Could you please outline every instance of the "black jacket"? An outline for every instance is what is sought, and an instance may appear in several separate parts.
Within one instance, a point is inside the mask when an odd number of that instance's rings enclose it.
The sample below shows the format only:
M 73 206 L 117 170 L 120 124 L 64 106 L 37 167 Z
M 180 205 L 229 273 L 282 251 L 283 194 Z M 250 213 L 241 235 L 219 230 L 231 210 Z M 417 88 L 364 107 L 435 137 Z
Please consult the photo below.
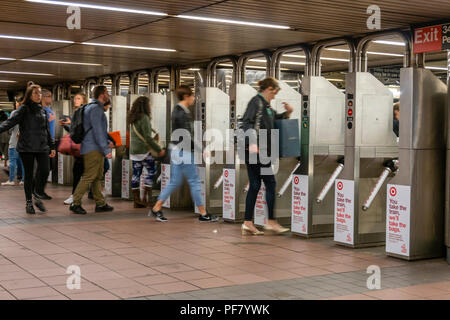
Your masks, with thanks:
M 275 129 L 275 120 L 288 118 L 287 112 L 279 114 L 271 107 L 269 102 L 266 101 L 262 95 L 258 94 L 250 100 L 246 110 L 242 119 L 242 128 L 248 136 L 253 136 L 258 142 L 258 148 L 269 156 L 271 155 L 271 130 Z M 259 129 L 267 129 L 267 144 L 259 142 Z M 245 146 L 245 160 L 248 164 L 248 150 L 250 139 L 246 137 Z M 259 119 L 257 119 L 259 110 L 261 110 Z M 246 131 L 253 129 L 255 131 Z
M 18 124 L 20 133 L 17 148 L 17 152 L 45 153 L 55 149 L 55 144 L 50 133 L 48 119 L 45 111 L 38 103 L 32 103 L 27 105 L 22 105 L 12 117 L 0 125 L 0 133 L 8 130 Z
M 172 117 L 172 133 L 178 129 L 183 129 L 187 130 L 190 134 L 191 142 L 191 151 L 195 150 L 198 152 L 202 152 L 202 143 L 194 141 L 194 130 L 192 114 L 190 112 L 188 113 L 179 105 L 177 105 L 172 112 L 171 119 Z M 178 140 L 170 140 L 174 145 L 178 145 L 182 140 L 182 137 Z

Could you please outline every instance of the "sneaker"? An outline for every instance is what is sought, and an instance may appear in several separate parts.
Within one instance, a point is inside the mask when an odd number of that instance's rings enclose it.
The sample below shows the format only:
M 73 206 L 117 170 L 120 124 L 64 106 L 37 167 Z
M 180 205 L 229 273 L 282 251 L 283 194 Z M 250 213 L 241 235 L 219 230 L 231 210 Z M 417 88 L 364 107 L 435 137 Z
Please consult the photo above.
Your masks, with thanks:
M 15 182 L 13 181 L 9 181 L 1 183 L 2 186 L 14 186 L 15 184 Z
M 200 215 L 199 217 L 199 221 L 204 222 L 217 222 L 219 220 L 217 216 L 212 215 L 208 213 L 204 215 Z
M 67 205 L 71 205 L 73 202 L 73 196 L 72 194 L 69 198 L 64 201 L 64 204 Z
M 150 214 L 154 216 L 155 217 L 157 221 L 163 222 L 167 222 L 169 220 L 165 217 L 164 216 L 162 211 L 160 211 L 156 212 L 151 209 L 149 215 L 150 217 Z
M 70 210 L 75 214 L 80 214 L 84 215 L 88 213 L 83 209 L 81 205 L 74 205 L 73 202 L 70 206 Z
M 37 208 L 42 212 L 46 212 L 47 211 L 43 203 L 40 199 L 35 199 L 34 203 Z
M 24 181 L 20 181 L 19 185 L 24 185 Z
M 35 212 L 32 201 L 27 201 L 26 204 L 26 213 L 29 214 L 35 214 Z
M 95 211 L 96 212 L 109 212 L 114 210 L 115 209 L 107 204 L 106 204 L 102 206 L 96 206 Z

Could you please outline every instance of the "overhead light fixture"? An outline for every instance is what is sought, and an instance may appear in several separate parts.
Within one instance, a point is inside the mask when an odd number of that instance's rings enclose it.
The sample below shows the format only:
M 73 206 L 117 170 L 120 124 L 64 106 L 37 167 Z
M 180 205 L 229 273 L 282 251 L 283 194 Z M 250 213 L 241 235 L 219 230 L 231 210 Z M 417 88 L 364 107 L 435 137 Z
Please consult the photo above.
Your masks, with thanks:
M 190 68 L 187 70 L 192 71 L 199 71 L 202 69 L 198 68 Z
M 391 56 L 398 57 L 402 57 L 405 55 L 401 54 L 390 53 L 378 52 L 368 51 L 367 54 L 376 55 Z M 327 48 L 325 49 L 330 51 L 345 52 L 350 52 L 350 50 L 348 49 L 330 48 Z
M 17 59 L 11 58 L 0 57 L 0 60 L 11 61 L 13 61 Z
M 305 63 L 303 62 L 286 61 L 282 61 L 279 63 L 289 65 L 305 65 Z M 267 61 L 266 60 L 258 59 L 251 59 L 248 61 L 262 63 L 267 63 Z
M 20 59 L 20 61 L 28 62 L 45 63 L 62 64 L 77 65 L 96 66 L 102 66 L 101 64 L 87 63 L 76 62 L 60 61 L 44 60 L 26 59 Z
M 15 83 L 18 81 L 8 80 L 0 80 L 0 82 L 5 83 Z
M 397 46 L 405 46 L 405 43 L 403 42 L 392 41 L 380 40 L 376 40 L 372 42 L 379 44 L 383 44 Z
M 25 1 L 36 3 L 47 4 L 67 6 L 74 6 L 82 8 L 86 8 L 102 10 L 121 12 L 140 14 L 149 15 L 163 16 L 167 16 L 169 14 L 165 13 L 152 11 L 132 9 L 116 7 L 99 5 L 90 4 L 74 2 L 61 1 L 43 0 L 27 0 Z
M 185 19 L 198 20 L 203 21 L 214 22 L 232 24 L 243 25 L 259 27 L 271 28 L 280 29 L 284 29 L 286 30 L 291 28 L 288 26 L 275 25 L 271 24 L 258 23 L 242 21 L 225 19 L 215 18 L 204 17 L 185 15 L 178 15 L 174 17 Z
M 62 40 L 45 38 L 25 37 L 20 36 L 4 35 L 0 35 L 0 38 L 7 39 L 20 40 L 35 41 L 44 42 L 63 43 L 72 44 L 75 42 L 73 41 Z
M 433 70 L 448 71 L 448 68 L 444 67 L 427 66 L 426 66 L 425 69 Z
M 341 79 L 327 79 L 328 81 L 333 82 L 345 82 L 345 80 Z
M 322 60 L 336 61 L 349 62 L 349 60 L 348 59 L 338 58 L 324 57 L 319 58 Z M 302 59 L 306 58 L 306 56 L 296 55 L 292 55 L 288 54 L 286 55 L 282 55 L 285 57 L 298 58 L 302 58 Z M 290 63 L 284 62 L 280 62 L 283 63 L 288 64 Z
M 103 43 L 85 42 L 80 43 L 84 45 L 99 46 L 105 47 L 122 48 L 131 49 L 144 50 L 157 51 L 172 52 L 176 52 L 176 50 L 172 49 L 157 48 L 147 47 L 133 46 L 123 45 L 107 44 Z
M 40 73 L 22 72 L 9 71 L 0 71 L 0 74 L 11 74 L 24 75 L 41 76 L 56 76 L 52 74 Z

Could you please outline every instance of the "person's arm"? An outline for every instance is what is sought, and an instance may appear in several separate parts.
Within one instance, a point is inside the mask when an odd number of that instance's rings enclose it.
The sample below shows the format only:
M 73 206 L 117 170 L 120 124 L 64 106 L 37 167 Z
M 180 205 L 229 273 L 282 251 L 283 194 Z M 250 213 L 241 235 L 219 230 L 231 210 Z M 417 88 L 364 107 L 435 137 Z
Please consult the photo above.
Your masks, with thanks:
M 90 122 L 93 134 L 94 139 L 98 146 L 100 146 L 102 150 L 102 153 L 106 156 L 111 152 L 110 150 L 108 141 L 107 136 L 105 133 L 102 125 L 103 121 L 104 113 L 100 108 L 94 107 L 91 109 L 90 116 Z M 96 124 L 97 125 L 92 125 L 92 124 Z
M 143 136 L 148 145 L 150 146 L 152 150 L 157 151 L 155 152 L 160 153 L 162 149 L 161 148 L 155 140 L 153 139 L 152 134 L 152 130 L 150 120 L 148 117 L 144 117 L 139 121 L 135 122 L 135 124 L 134 124 L 139 133 Z M 135 125 L 139 123 L 137 126 Z
M 25 110 L 23 106 L 21 106 L 11 117 L 0 124 L 0 133 L 1 133 L 8 130 L 12 128 L 16 125 L 20 123 L 23 117 Z
M 55 142 L 51 135 L 49 121 L 46 121 L 46 129 L 48 144 L 51 151 L 56 150 Z
M 293 110 L 293 108 L 287 103 L 283 103 L 285 107 L 286 111 L 282 113 L 278 113 L 274 110 L 272 109 L 275 114 L 275 119 L 289 119 L 291 114 L 292 114 Z

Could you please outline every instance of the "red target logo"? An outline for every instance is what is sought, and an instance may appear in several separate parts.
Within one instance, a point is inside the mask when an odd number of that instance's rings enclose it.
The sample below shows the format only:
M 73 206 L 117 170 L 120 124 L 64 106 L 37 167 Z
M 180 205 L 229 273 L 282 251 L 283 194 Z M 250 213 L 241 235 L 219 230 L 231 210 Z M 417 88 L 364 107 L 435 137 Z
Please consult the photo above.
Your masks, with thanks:
M 297 186 L 299 183 L 299 178 L 297 177 L 294 178 L 294 182 Z
M 393 197 L 395 197 L 397 194 L 397 189 L 395 187 L 391 187 L 389 191 L 389 194 Z
M 337 184 L 337 188 L 340 192 L 343 188 L 343 184 L 340 180 Z
M 224 175 L 227 179 L 228 177 L 229 173 L 228 175 L 228 170 L 225 170 L 225 171 Z

